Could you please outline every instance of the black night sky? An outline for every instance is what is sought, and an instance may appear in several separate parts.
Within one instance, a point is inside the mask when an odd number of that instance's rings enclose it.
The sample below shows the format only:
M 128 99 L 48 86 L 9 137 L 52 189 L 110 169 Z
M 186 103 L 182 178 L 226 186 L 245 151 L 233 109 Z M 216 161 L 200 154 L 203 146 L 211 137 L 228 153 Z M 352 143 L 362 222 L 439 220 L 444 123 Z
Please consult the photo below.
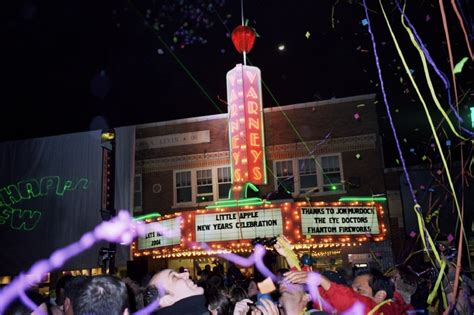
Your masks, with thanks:
M 58 0 L 47 1 L 17 1 L 4 12 L 1 57 L 3 114 L 0 141 L 23 139 L 90 130 L 94 127 L 106 127 L 93 118 L 101 115 L 111 127 L 115 127 L 226 112 L 225 74 L 236 64 L 242 62 L 242 57 L 234 50 L 229 34 L 241 22 L 240 1 L 193 1 L 189 0 L 99 1 Z M 261 69 L 263 79 L 274 97 L 264 89 L 264 107 L 283 105 L 371 93 L 377 93 L 381 130 L 389 167 L 396 159 L 391 155 L 394 143 L 380 89 L 368 27 L 364 25 L 365 13 L 362 1 L 351 0 L 335 1 L 317 1 L 253 0 L 244 2 L 245 17 L 259 35 L 249 58 L 250 62 Z M 404 70 L 392 41 L 378 1 L 367 1 L 389 101 L 403 146 L 413 163 L 417 163 L 429 144 L 430 132 L 418 98 Z M 451 79 L 449 59 L 438 3 L 431 1 L 410 2 L 406 12 L 439 68 Z M 400 13 L 393 2 L 384 1 L 384 6 L 401 47 L 437 123 L 441 120 L 430 97 L 419 56 L 400 23 Z M 473 63 L 470 59 L 456 76 L 459 96 L 464 96 L 459 108 L 470 129 L 468 107 L 473 105 Z M 445 5 L 455 64 L 469 55 L 460 24 L 447 0 Z M 459 0 L 458 4 L 471 44 L 473 32 L 473 3 L 468 0 Z M 437 94 L 447 110 L 447 96 L 441 80 L 431 71 Z M 277 49 L 284 44 L 285 50 Z

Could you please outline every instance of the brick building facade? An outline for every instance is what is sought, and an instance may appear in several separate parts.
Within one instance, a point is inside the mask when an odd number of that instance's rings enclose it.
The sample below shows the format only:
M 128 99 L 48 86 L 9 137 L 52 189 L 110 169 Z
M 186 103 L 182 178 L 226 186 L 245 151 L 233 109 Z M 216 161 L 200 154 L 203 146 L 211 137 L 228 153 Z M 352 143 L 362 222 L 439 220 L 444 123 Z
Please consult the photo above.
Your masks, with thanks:
M 364 196 L 385 195 L 383 158 L 375 107 L 375 94 L 325 100 L 264 109 L 264 130 L 268 184 L 260 187 L 259 198 L 278 199 L 277 190 L 291 192 L 284 198 L 294 201 L 335 201 L 344 196 Z M 140 214 L 158 212 L 163 215 L 203 208 L 219 200 L 228 198 L 228 191 L 231 185 L 227 114 L 214 115 L 139 125 L 136 130 L 135 193 L 135 213 Z M 376 244 L 383 265 L 388 267 L 392 263 L 390 241 L 386 240 Z M 367 253 L 371 250 L 366 245 L 351 249 L 348 253 Z M 384 218 L 385 225 L 389 226 L 388 219 Z

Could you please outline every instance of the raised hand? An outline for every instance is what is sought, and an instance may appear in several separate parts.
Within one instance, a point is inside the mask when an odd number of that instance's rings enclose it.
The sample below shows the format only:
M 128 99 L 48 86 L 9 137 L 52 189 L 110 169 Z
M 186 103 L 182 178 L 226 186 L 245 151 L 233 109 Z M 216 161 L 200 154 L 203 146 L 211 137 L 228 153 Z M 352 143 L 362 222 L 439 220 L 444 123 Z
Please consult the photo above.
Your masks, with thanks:
M 250 305 L 254 303 L 249 299 L 243 299 L 235 304 L 233 315 L 246 315 L 250 308 Z
M 262 299 L 258 301 L 262 302 L 260 303 L 262 304 L 257 306 L 257 307 L 262 313 L 262 315 L 280 315 L 278 307 L 271 301 L 267 299 Z
M 308 280 L 308 274 L 310 273 L 303 271 L 291 271 L 284 274 L 284 278 L 283 281 L 298 284 L 306 284 Z

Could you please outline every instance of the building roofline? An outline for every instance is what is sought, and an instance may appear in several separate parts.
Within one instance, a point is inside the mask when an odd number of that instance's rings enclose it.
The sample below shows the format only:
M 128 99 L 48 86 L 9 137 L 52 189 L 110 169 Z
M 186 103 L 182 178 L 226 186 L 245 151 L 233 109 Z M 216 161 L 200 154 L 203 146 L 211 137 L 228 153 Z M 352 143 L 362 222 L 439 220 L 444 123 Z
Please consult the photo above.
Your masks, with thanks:
M 308 102 L 288 105 L 279 106 L 264 108 L 264 113 L 276 112 L 282 110 L 290 110 L 299 109 L 318 106 L 323 106 L 333 104 L 345 103 L 350 102 L 370 100 L 375 99 L 375 94 L 363 94 L 365 95 L 360 95 L 341 98 L 334 98 L 325 100 Z M 141 129 L 173 125 L 207 121 L 219 119 L 223 119 L 228 117 L 228 113 L 223 113 L 219 114 L 215 114 L 211 115 L 194 117 L 178 119 L 173 120 L 149 123 L 141 124 L 137 124 L 136 127 L 137 129 Z

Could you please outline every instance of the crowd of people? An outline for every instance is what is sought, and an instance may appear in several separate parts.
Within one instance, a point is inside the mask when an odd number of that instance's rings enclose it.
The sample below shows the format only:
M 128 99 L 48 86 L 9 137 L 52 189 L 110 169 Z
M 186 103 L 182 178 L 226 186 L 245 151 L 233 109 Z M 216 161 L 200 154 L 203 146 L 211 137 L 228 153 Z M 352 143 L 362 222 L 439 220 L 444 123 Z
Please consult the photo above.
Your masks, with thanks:
M 153 275 L 147 283 L 141 285 L 128 278 L 120 279 L 112 275 L 88 276 L 63 276 L 56 284 L 56 295 L 54 301 L 46 301 L 35 292 L 27 292 L 26 297 L 38 307 L 34 312 L 19 298 L 11 304 L 5 314 L 32 314 L 119 315 L 132 313 L 166 315 L 200 315 L 204 314 L 221 315 L 261 315 L 344 314 L 381 314 L 385 315 L 398 314 L 429 314 L 427 305 L 415 309 L 410 303 L 416 295 L 415 291 L 407 295 L 407 290 L 401 286 L 402 273 L 398 271 L 390 273 L 390 277 L 375 269 L 360 269 L 353 276 L 340 270 L 327 270 L 313 273 L 310 266 L 303 266 L 292 252 L 283 249 L 282 242 L 275 244 L 276 251 L 285 257 L 289 268 L 276 270 L 272 278 L 259 277 L 249 278 L 244 276 L 236 265 L 230 262 L 226 271 L 222 264 L 216 264 L 212 270 L 210 265 L 199 271 L 197 279 L 191 279 L 188 271 L 182 267 L 178 270 L 164 269 Z M 461 312 L 454 309 L 457 314 L 472 314 L 472 309 L 466 305 L 466 310 Z M 427 296 L 420 297 L 425 301 Z

